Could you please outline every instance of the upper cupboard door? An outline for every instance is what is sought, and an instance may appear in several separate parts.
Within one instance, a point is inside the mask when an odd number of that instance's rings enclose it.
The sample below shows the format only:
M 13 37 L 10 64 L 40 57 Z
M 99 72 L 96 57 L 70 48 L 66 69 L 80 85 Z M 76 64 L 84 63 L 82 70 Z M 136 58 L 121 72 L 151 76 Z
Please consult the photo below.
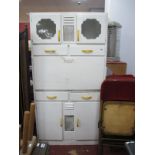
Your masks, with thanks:
M 37 13 L 33 13 L 31 14 L 30 15 L 31 31 L 31 38 L 33 43 L 60 43 L 61 39 L 60 30 L 60 14 L 55 14 Z
M 96 44 L 99 43 L 104 44 L 106 43 L 107 33 L 107 15 L 103 13 L 96 13 L 90 14 L 92 13 L 87 14 L 80 13 L 77 17 L 77 43 L 92 43 Z

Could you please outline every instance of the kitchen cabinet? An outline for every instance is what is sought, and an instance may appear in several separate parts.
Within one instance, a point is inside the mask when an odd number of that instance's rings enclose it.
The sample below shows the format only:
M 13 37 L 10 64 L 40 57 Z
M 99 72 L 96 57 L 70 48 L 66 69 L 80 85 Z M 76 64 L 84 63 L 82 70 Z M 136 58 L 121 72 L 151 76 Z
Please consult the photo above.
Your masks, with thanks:
M 53 144 L 84 144 L 97 143 L 98 136 L 99 104 L 100 106 L 99 93 L 101 84 L 106 76 L 107 35 L 107 14 L 103 13 L 79 13 L 75 12 L 67 13 L 52 13 L 30 13 L 31 38 L 32 44 L 32 65 L 34 93 L 34 99 L 37 104 L 36 112 L 37 128 L 38 136 L 39 140 L 46 141 Z

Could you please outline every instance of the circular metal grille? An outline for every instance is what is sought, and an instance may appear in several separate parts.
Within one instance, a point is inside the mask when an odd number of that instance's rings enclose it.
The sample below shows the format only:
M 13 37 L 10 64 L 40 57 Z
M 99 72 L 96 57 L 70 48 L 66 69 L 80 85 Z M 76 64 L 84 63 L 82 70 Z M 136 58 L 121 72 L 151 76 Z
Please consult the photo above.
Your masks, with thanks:
M 81 29 L 83 36 L 87 38 L 88 39 L 96 39 L 101 33 L 101 24 L 95 19 L 87 19 L 82 23 L 81 28 Z
M 36 31 L 38 32 L 36 32 L 41 39 L 51 39 L 56 33 L 56 24 L 50 19 L 42 19 L 37 23 L 36 27 Z

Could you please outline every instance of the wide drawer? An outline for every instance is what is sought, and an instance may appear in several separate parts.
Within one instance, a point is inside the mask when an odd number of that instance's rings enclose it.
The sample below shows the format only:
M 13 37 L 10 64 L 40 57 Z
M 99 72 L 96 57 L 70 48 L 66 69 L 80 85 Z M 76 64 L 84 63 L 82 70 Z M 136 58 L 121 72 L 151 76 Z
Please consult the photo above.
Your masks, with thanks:
M 33 55 L 51 55 L 49 56 L 56 55 L 67 55 L 68 51 L 67 45 L 33 45 L 32 47 L 32 51 Z
M 99 94 L 101 93 L 97 92 L 84 92 L 80 93 L 82 92 L 78 92 L 76 93 L 70 93 L 69 97 L 70 101 L 99 101 L 99 97 L 100 95 Z
M 66 92 L 57 92 L 45 91 L 47 92 L 42 91 L 39 91 L 35 92 L 35 100 L 38 101 L 63 101 L 64 99 L 64 101 L 68 100 L 68 93 Z
M 91 55 L 106 55 L 106 49 L 105 47 L 107 46 L 103 45 L 97 45 L 99 46 L 91 45 L 87 46 L 89 45 L 71 45 L 69 51 L 70 49 L 70 55 L 86 55 L 84 56 Z

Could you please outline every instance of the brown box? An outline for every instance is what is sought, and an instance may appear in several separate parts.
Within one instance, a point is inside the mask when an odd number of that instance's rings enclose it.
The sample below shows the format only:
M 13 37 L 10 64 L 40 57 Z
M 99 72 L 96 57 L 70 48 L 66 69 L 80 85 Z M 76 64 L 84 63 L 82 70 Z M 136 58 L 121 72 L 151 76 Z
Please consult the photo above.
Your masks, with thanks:
M 111 74 L 119 75 L 123 75 L 127 73 L 126 72 L 127 64 L 124 62 L 107 62 L 107 69 L 110 70 Z

